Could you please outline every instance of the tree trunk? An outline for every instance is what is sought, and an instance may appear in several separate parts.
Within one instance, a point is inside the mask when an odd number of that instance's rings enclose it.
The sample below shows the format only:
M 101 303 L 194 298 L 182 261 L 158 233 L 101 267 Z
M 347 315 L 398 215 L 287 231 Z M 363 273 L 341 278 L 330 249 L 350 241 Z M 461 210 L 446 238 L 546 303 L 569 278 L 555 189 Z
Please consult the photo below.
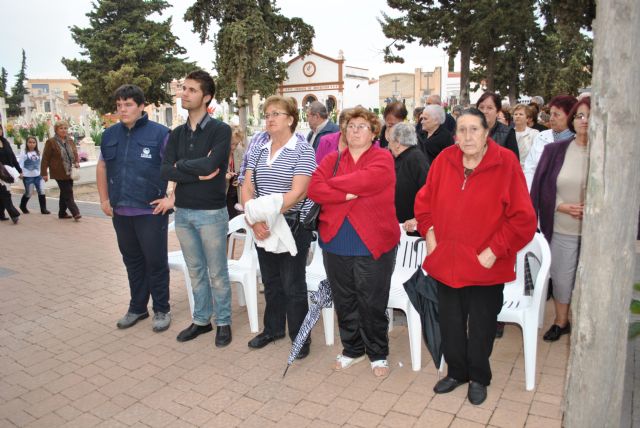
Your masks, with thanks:
M 463 41 L 460 46 L 461 58 L 461 66 L 460 89 L 460 102 L 464 107 L 470 103 L 469 94 L 469 83 L 470 67 L 471 45 L 471 41 Z
M 618 427 L 620 423 L 626 357 L 630 299 L 632 291 L 635 257 L 636 217 L 639 206 L 640 171 L 638 167 L 640 156 L 640 145 L 634 143 L 637 139 L 636 119 L 640 116 L 640 63 L 630 47 L 635 45 L 640 38 L 640 3 L 634 0 L 599 0 L 597 4 L 597 16 L 594 27 L 594 64 L 592 110 L 590 120 L 590 157 L 586 206 L 582 234 L 582 244 L 572 307 L 574 321 L 567 377 L 565 427 Z
M 495 64 L 496 60 L 495 57 L 495 53 L 493 47 L 489 47 L 487 54 L 486 80 L 486 85 L 487 91 L 495 92 Z
M 510 104 L 512 108 L 516 105 L 518 100 L 517 87 L 518 84 L 517 61 L 514 61 L 513 73 L 512 73 L 509 85 L 509 91 L 508 95 Z
M 239 119 L 239 125 L 241 130 L 246 134 L 247 128 L 247 103 L 245 97 L 245 86 L 244 77 L 242 74 L 238 74 L 236 78 L 237 96 L 237 103 Z

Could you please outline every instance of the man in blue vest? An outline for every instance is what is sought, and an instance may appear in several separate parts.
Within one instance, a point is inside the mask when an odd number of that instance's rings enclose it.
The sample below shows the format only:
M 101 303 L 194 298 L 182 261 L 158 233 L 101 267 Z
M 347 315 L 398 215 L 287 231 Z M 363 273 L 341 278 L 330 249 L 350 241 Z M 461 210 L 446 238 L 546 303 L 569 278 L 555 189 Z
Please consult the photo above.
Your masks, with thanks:
M 145 101 L 143 90 L 134 85 L 123 85 L 114 92 L 120 122 L 105 130 L 102 137 L 101 152 L 96 171 L 98 189 L 102 211 L 112 219 L 119 247 L 127 272 L 131 296 L 128 311 L 117 323 L 119 329 L 129 328 L 149 316 L 147 306 L 151 296 L 153 301 L 153 331 L 160 332 L 168 329 L 171 321 L 169 299 L 169 273 L 167 247 L 168 210 L 164 209 L 168 182 L 161 177 L 160 171 L 163 154 L 170 132 L 168 128 L 150 120 L 144 111 Z M 159 207 L 154 209 L 153 203 Z

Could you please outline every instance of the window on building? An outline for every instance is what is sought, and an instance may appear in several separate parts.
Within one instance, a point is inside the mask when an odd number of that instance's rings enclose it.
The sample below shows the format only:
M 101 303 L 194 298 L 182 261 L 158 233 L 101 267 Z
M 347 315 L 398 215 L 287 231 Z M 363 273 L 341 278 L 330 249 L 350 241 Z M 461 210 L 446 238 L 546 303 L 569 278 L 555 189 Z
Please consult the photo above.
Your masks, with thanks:
M 49 92 L 49 84 L 33 84 L 32 87 L 34 94 L 34 95 L 43 94 L 48 94 Z

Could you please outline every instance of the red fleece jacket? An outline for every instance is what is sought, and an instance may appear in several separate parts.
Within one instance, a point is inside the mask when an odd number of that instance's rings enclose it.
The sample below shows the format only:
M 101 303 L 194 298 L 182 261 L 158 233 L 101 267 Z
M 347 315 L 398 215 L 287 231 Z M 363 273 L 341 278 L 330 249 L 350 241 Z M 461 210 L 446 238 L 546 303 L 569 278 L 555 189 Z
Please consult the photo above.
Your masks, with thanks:
M 398 244 L 400 235 L 395 209 L 395 171 L 393 157 L 389 151 L 372 146 L 369 150 L 362 154 L 356 164 L 348 149 L 341 152 L 340 162 L 336 175 L 332 176 L 338 153 L 333 151 L 324 158 L 312 176 L 308 189 L 308 197 L 321 205 L 319 220 L 319 233 L 322 240 L 326 243 L 335 237 L 345 218 L 347 218 L 375 260 Z M 357 198 L 349 201 L 345 200 L 347 193 L 356 194 Z
M 492 285 L 515 280 L 514 268 L 516 255 L 533 237 L 536 229 L 536 218 L 528 192 L 524 176 L 517 158 L 511 151 L 498 145 L 489 138 L 487 151 L 481 162 L 465 181 L 462 160 L 462 151 L 456 146 L 449 147 L 442 151 L 431 166 L 425 186 L 418 192 L 415 202 L 415 212 L 420 235 L 425 236 L 429 228 L 433 226 L 437 244 L 435 250 L 426 258 L 423 266 L 430 275 L 444 284 L 456 288 L 472 285 Z M 494 265 L 488 270 L 479 263 L 477 256 L 489 246 L 497 258 Z

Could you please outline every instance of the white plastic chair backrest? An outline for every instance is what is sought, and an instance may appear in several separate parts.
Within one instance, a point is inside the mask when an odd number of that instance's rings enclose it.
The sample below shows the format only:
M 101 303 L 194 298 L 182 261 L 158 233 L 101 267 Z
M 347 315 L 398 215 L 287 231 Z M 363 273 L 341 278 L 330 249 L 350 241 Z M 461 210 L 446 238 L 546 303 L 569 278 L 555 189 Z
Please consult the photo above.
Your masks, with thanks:
M 254 260 L 252 255 L 254 240 L 252 230 L 246 223 L 244 213 L 235 217 L 229 221 L 228 231 L 228 235 L 229 235 L 242 229 L 246 231 L 245 235 L 244 244 L 243 250 L 239 260 L 240 264 L 250 263 Z
M 409 236 L 401 227 L 401 235 L 396 257 L 396 266 L 395 264 L 394 274 L 408 274 L 409 278 L 422 264 L 426 254 L 424 241 L 419 237 Z
M 318 237 L 312 244 L 310 248 L 313 252 L 312 259 L 307 269 L 315 273 L 324 272 L 324 266 L 323 259 L 322 250 L 319 244 Z
M 505 295 L 515 293 L 519 296 L 524 296 L 525 293 L 525 281 L 524 260 L 527 255 L 535 257 L 540 265 L 537 276 L 534 279 L 534 287 L 532 296 L 525 296 L 530 299 L 531 307 L 539 307 L 542 298 L 544 285 L 549 276 L 550 262 L 550 251 L 548 243 L 541 233 L 536 233 L 531 241 L 517 253 L 515 269 L 517 278 L 513 281 L 505 284 Z

